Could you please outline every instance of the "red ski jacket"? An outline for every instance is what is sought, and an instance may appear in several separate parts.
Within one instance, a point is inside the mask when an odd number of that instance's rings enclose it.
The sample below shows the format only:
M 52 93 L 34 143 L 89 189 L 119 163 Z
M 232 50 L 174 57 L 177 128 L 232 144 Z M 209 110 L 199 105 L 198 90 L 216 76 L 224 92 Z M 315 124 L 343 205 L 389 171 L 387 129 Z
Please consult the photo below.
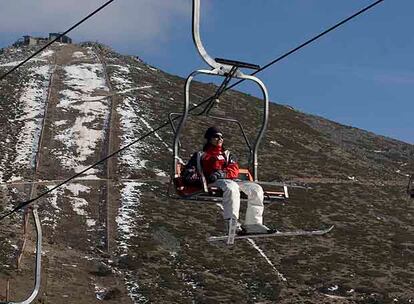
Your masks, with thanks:
M 223 151 L 223 148 L 220 146 L 208 145 L 204 151 L 201 161 L 203 172 L 207 179 L 210 175 L 216 171 L 221 170 L 226 173 L 226 178 L 230 179 L 234 179 L 238 177 L 239 171 L 239 167 L 237 162 L 233 155 L 228 151 Z
M 202 175 L 204 175 L 205 180 L 209 179 L 210 175 L 219 170 L 225 172 L 225 178 L 232 179 L 237 179 L 239 172 L 239 167 L 236 158 L 227 150 L 223 150 L 223 148 L 211 145 L 207 145 L 202 152 L 198 152 L 194 153 L 189 161 L 186 165 L 182 173 L 184 183 L 188 185 L 199 186 L 203 186 L 203 179 Z

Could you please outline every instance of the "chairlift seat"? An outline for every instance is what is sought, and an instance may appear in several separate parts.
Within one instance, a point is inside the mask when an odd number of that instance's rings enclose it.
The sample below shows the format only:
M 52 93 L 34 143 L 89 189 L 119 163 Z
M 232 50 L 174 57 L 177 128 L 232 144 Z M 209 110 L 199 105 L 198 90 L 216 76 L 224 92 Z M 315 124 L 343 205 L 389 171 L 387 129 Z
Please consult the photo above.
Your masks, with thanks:
M 256 183 L 258 184 L 263 188 L 265 199 L 269 199 L 270 200 L 274 198 L 288 198 L 287 189 L 283 191 L 277 191 L 275 187 L 279 188 L 284 185 L 260 182 L 260 181 Z M 253 181 L 253 177 L 248 169 L 240 168 L 239 170 L 239 174 L 238 179 L 243 180 L 249 181 Z
M 174 187 L 175 185 L 176 192 L 181 198 L 195 200 L 199 199 L 203 201 L 207 200 L 210 198 L 215 201 L 223 196 L 223 192 L 220 188 L 212 186 L 208 186 L 208 192 L 204 192 L 202 186 L 197 186 L 189 185 L 185 184 L 181 174 L 183 168 L 183 164 L 179 163 L 177 167 L 178 176 L 173 179 Z M 265 182 L 262 186 L 264 193 L 265 201 L 272 201 L 277 200 L 284 199 L 288 198 L 287 189 L 284 189 L 284 191 L 276 191 L 274 186 L 281 186 L 279 185 L 272 185 Z M 244 168 L 240 168 L 238 178 L 239 180 L 248 181 L 253 181 L 253 178 L 249 170 Z M 241 199 L 247 199 L 247 195 L 241 191 L 240 195 Z M 259 186 L 262 183 L 258 182 Z
M 256 64 L 249 63 L 238 61 L 220 58 L 215 58 L 215 61 L 218 63 L 224 64 L 232 66 L 239 68 L 246 68 L 255 70 L 259 70 L 260 68 L 260 66 Z

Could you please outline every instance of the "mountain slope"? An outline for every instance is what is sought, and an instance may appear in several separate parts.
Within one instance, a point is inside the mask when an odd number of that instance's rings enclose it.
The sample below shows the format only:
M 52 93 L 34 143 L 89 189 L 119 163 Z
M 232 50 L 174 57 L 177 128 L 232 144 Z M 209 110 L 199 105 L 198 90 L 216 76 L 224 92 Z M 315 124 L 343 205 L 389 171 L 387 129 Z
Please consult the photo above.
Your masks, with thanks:
M 215 204 L 201 204 L 172 200 L 165 195 L 171 163 L 172 128 L 162 129 L 39 200 L 38 204 L 44 232 L 44 259 L 42 289 L 38 300 L 47 303 L 98 303 L 104 298 L 107 303 L 390 303 L 414 301 L 414 281 L 413 204 L 405 196 L 406 175 L 413 170 L 413 146 L 361 130 L 345 126 L 277 104 L 271 104 L 269 126 L 259 154 L 261 180 L 286 180 L 296 183 L 307 183 L 313 190 L 292 190 L 289 202 L 267 206 L 264 221 L 281 229 L 312 228 L 334 224 L 335 228 L 328 236 L 313 238 L 284 238 L 237 242 L 233 247 L 205 242 L 208 236 L 222 234 L 223 228 L 220 211 Z M 56 45 L 0 84 L 2 157 L 0 163 L 1 197 L 0 211 L 30 197 L 30 193 L 41 193 L 121 147 L 129 144 L 166 121 L 168 113 L 181 110 L 184 80 L 151 67 L 135 57 L 121 55 L 95 42 L 80 45 Z M 21 246 L 21 213 L 0 224 L 0 286 L 10 279 L 12 300 L 23 299 L 32 286 L 34 236 L 30 229 L 19 272 L 14 265 Z M 250 139 L 259 128 L 260 100 L 236 91 L 228 91 L 213 114 L 240 119 Z M 203 131 L 213 122 L 205 118 L 191 118 L 183 135 L 182 157 L 186 158 L 203 144 Z M 241 165 L 247 162 L 246 149 L 236 127 L 218 123 L 226 135 L 225 144 L 240 157 Z M 32 50 L 9 48 L 1 55 L 0 68 L 4 72 Z M 215 85 L 195 82 L 192 103 L 198 103 L 215 92 Z M 0 300 L 4 295 L 4 288 L 0 287 Z

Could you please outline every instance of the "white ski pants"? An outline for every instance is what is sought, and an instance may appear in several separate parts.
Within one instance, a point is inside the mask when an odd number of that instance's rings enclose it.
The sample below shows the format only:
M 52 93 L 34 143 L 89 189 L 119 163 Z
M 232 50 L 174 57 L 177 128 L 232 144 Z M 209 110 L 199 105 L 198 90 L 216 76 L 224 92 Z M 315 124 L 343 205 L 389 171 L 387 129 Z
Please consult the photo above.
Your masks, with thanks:
M 219 187 L 223 192 L 223 205 L 224 211 L 223 215 L 224 219 L 234 218 L 239 219 L 240 199 L 240 190 L 247 195 L 248 199 L 245 221 L 244 225 L 263 224 L 263 215 L 264 207 L 263 203 L 264 195 L 262 187 L 254 182 L 246 181 L 236 181 L 228 179 L 220 179 L 210 185 L 212 186 Z

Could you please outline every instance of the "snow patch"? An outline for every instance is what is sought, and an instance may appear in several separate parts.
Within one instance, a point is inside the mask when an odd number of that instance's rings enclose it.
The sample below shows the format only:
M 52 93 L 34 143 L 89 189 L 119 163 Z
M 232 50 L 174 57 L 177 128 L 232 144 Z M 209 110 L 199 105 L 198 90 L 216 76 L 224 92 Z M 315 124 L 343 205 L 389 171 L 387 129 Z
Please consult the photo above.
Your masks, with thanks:
M 107 292 L 107 289 L 103 287 L 101 287 L 95 284 L 95 294 L 97 299 L 101 301 L 105 300 L 105 296 Z
M 127 93 L 132 91 L 139 90 L 147 89 L 153 87 L 151 86 L 143 86 L 141 87 L 137 87 L 131 88 L 121 91 L 117 92 L 116 95 L 119 95 Z
M 103 76 L 103 68 L 102 64 L 80 63 L 82 64 L 72 65 L 64 67 L 64 71 L 66 72 L 68 80 L 65 81 L 65 84 L 80 91 L 84 93 L 91 93 L 98 89 L 109 91 L 109 88 L 106 86 L 105 79 Z
M 114 82 L 114 84 L 121 88 L 130 86 L 134 83 L 132 81 L 123 77 L 119 76 L 114 76 L 118 74 L 115 74 L 115 75 L 111 77 L 111 82 Z
M 87 219 L 86 222 L 86 223 L 88 227 L 92 227 L 96 225 L 96 220 L 91 219 Z
M 56 209 L 58 214 L 61 209 L 57 206 L 56 202 L 58 197 L 62 197 L 65 191 L 69 191 L 69 194 L 65 196 L 69 199 L 70 204 L 72 209 L 77 215 L 85 218 L 86 225 L 90 228 L 96 225 L 96 220 L 90 218 L 86 209 L 89 204 L 87 200 L 78 196 L 83 193 L 90 193 L 90 187 L 83 185 L 79 183 L 69 183 L 60 187 L 54 194 L 52 201 L 52 206 L 56 204 Z M 56 218 L 52 226 L 52 227 L 56 227 Z M 53 186 L 49 186 L 49 190 Z
M 22 63 L 24 61 L 14 61 L 12 62 L 4 63 L 0 64 L 0 67 L 14 67 Z M 44 59 L 37 58 L 33 58 L 26 64 L 29 64 L 39 62 L 46 62 L 46 60 Z
M 109 64 L 107 66 L 109 67 L 113 67 L 117 69 L 119 72 L 127 74 L 130 73 L 130 70 L 128 66 L 119 65 L 113 64 Z
M 87 186 L 76 183 L 69 183 L 71 184 L 66 184 L 65 186 L 67 190 L 71 191 L 73 195 L 78 196 L 80 192 L 84 192 L 88 193 L 90 192 L 90 188 Z
M 134 123 L 138 118 L 133 109 L 131 104 L 133 100 L 128 97 L 124 99 L 124 103 L 117 108 L 117 112 L 121 115 L 120 124 L 122 131 L 121 141 L 121 145 L 124 146 L 128 145 L 132 143 L 134 139 L 134 132 L 137 128 L 137 125 Z M 136 160 L 140 160 L 141 149 L 137 145 L 133 145 L 128 150 L 124 150 L 119 157 L 121 163 L 125 164 L 134 170 L 142 169 L 141 162 Z M 142 142 L 140 145 L 143 149 L 147 148 Z
M 128 295 L 134 303 L 149 303 L 149 299 L 147 299 L 144 295 L 140 293 L 140 287 L 137 281 L 137 277 L 134 273 L 130 272 L 126 272 L 125 277 L 125 283 L 128 293 Z
M 102 64 L 81 63 L 64 67 L 65 75 L 64 84 L 68 87 L 60 92 L 60 99 L 57 107 L 62 109 L 63 113 L 71 111 L 77 113 L 75 122 L 65 121 L 59 125 L 65 125 L 64 129 L 58 129 L 54 138 L 58 141 L 62 143 L 62 149 L 53 151 L 55 155 L 61 162 L 62 166 L 72 169 L 75 168 L 75 172 L 80 172 L 89 167 L 81 164 L 95 153 L 98 143 L 102 142 L 104 135 L 104 125 L 109 113 L 109 104 L 107 98 L 102 96 L 92 96 L 96 91 L 109 91 L 106 81 Z M 88 174 L 96 175 L 98 169 L 94 168 L 89 171 Z
M 20 176 L 16 176 L 14 175 L 9 178 L 9 182 L 14 182 L 21 181 L 24 179 Z
M 399 170 L 399 169 L 395 171 L 396 173 L 407 177 L 410 177 L 410 174 L 402 173 L 401 170 Z
M 25 87 L 19 101 L 23 106 L 23 114 L 16 120 L 25 122 L 24 123 L 20 130 L 16 148 L 17 154 L 13 164 L 17 167 L 26 167 L 33 166 L 38 146 L 46 101 L 51 70 L 51 66 L 47 65 L 28 69 L 30 74 L 29 81 L 25 86 Z
M 139 163 L 138 167 L 139 166 L 141 168 L 146 168 L 146 163 L 147 165 L 148 160 L 140 160 Z
M 160 136 L 157 132 L 154 132 L 154 134 L 170 152 L 174 152 L 173 151 L 169 146 Z M 149 130 L 153 131 L 153 129 L 149 123 L 142 117 L 140 117 L 140 119 L 146 126 Z
M 168 175 L 165 171 L 155 168 L 154 171 L 157 176 L 163 177 L 167 177 Z
M 76 51 L 72 54 L 72 58 L 77 59 L 82 59 L 86 57 L 84 53 L 80 51 Z
M 97 177 L 99 176 L 88 174 L 90 175 L 83 175 L 77 178 L 77 180 L 101 180 L 101 178 Z M 93 169 L 89 170 L 89 171 L 93 171 L 91 170 Z
M 57 126 L 61 126 L 66 124 L 67 122 L 67 120 L 62 120 L 58 121 L 54 121 L 54 125 Z
M 73 210 L 75 213 L 81 216 L 86 216 L 87 214 L 87 213 L 84 209 L 88 204 L 88 203 L 85 199 L 81 198 L 77 198 L 73 197 L 71 203 Z
M 52 50 L 45 50 L 47 51 L 43 51 L 39 56 L 39 57 L 44 58 L 44 57 L 48 57 L 52 56 L 55 52 Z
M 270 141 L 270 144 L 280 147 L 282 147 L 284 146 L 276 141 Z
M 134 236 L 132 229 L 135 220 L 144 217 L 139 211 L 141 191 L 140 193 L 139 187 L 143 185 L 143 183 L 135 182 L 125 182 L 124 187 L 121 191 L 121 205 L 118 210 L 118 214 L 116 218 L 116 223 L 118 224 L 119 238 L 118 246 L 123 254 L 128 251 L 128 242 L 132 236 Z
M 145 108 L 143 109 L 138 105 L 142 102 L 136 97 L 126 96 L 116 109 L 120 117 L 120 127 L 122 131 L 121 140 L 121 146 L 124 147 L 131 144 L 136 139 L 137 133 L 146 132 L 149 130 L 153 131 L 153 129 L 144 116 L 145 116 Z M 122 151 L 119 156 L 120 163 L 125 164 L 128 169 L 134 170 L 138 170 L 146 168 L 148 160 L 145 160 L 142 156 L 143 154 L 156 149 L 160 149 L 160 146 L 151 145 L 143 141 L 136 145 L 132 145 L 126 150 Z M 118 95 L 127 93 L 136 90 L 151 89 L 150 85 L 135 87 L 131 81 L 130 71 L 134 66 L 129 66 L 111 65 L 114 69 L 113 73 L 110 74 L 110 80 Z M 164 146 L 172 153 L 172 149 L 165 142 L 158 133 L 154 132 L 154 136 L 160 140 Z M 141 93 L 141 97 L 145 95 Z
M 339 289 L 338 285 L 335 285 L 326 289 L 329 289 L 327 290 L 332 292 L 338 290 Z

